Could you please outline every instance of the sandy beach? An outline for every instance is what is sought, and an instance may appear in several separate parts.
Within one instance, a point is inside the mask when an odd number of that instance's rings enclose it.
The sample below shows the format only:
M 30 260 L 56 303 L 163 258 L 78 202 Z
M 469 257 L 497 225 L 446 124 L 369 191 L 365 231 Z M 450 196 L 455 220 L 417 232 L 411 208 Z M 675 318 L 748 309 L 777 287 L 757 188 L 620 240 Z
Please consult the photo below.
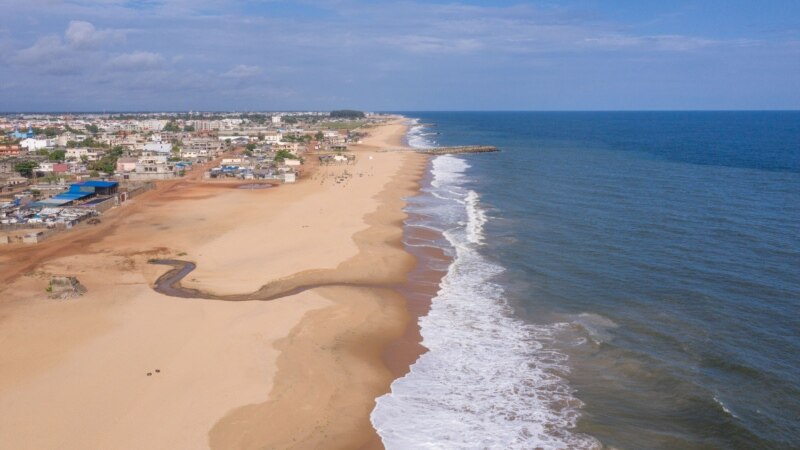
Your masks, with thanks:
M 251 190 L 190 179 L 163 182 L 154 190 L 104 215 L 101 225 L 81 227 L 33 247 L 14 246 L 0 250 L 0 437 L 3 447 L 19 449 L 268 448 L 356 448 L 381 447 L 368 419 L 376 397 L 386 392 L 398 369 L 387 367 L 386 350 L 414 333 L 405 298 L 397 291 L 416 261 L 401 246 L 404 198 L 414 194 L 425 167 L 425 157 L 409 152 L 378 152 L 380 148 L 401 146 L 406 127 L 400 120 L 369 130 L 370 136 L 353 149 L 358 161 L 353 165 L 308 167 L 306 176 L 298 184 Z M 197 268 L 182 281 L 183 286 L 219 296 L 249 294 L 256 300 L 232 301 L 169 297 L 153 291 L 153 283 L 170 268 L 147 263 L 152 258 L 171 258 L 195 262 Z M 51 274 L 76 276 L 89 292 L 69 301 L 48 299 L 45 289 Z M 260 302 L 269 294 L 280 298 Z M 281 296 L 300 287 L 303 292 Z

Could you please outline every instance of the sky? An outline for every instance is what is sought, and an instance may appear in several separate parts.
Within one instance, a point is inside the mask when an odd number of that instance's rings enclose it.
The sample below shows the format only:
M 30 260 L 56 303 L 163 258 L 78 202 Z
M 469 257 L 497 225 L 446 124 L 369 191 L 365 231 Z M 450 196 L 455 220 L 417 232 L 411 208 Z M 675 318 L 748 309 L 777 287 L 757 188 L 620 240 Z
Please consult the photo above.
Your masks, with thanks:
M 220 111 L 323 110 L 350 108 L 375 111 L 466 110 L 617 110 L 800 109 L 800 0 L 745 1 L 741 0 L 666 1 L 644 0 L 485 1 L 229 0 L 3 0 L 0 18 L 0 111 Z

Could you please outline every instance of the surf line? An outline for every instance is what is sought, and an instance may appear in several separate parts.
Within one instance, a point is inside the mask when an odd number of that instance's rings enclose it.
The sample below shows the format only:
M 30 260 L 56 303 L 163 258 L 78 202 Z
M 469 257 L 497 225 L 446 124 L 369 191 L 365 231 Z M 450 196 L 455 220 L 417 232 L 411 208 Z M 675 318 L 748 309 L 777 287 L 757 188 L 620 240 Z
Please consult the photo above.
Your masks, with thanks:
M 156 292 L 173 297 L 228 301 L 270 301 L 297 294 L 312 289 L 322 287 L 350 287 L 376 289 L 391 289 L 395 287 L 385 284 L 377 284 L 335 281 L 319 283 L 304 283 L 296 284 L 291 282 L 293 277 L 264 285 L 259 290 L 250 293 L 221 295 L 210 293 L 198 289 L 183 287 L 180 282 L 196 268 L 196 264 L 188 261 L 173 259 L 155 259 L 147 262 L 150 264 L 167 265 L 173 267 L 157 279 L 153 288 Z

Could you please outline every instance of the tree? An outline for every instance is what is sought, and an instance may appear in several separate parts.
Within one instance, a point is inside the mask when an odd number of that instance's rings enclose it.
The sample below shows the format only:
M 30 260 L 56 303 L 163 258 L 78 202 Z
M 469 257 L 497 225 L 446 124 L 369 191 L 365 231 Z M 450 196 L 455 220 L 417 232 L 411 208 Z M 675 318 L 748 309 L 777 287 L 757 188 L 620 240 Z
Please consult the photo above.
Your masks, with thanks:
M 20 161 L 15 164 L 14 169 L 17 172 L 22 176 L 29 178 L 33 176 L 33 171 L 38 167 L 38 163 L 34 161 Z
M 56 128 L 52 127 L 48 127 L 43 130 L 46 137 L 53 137 L 59 134 L 59 130 Z
M 194 132 L 196 131 L 194 126 L 192 125 L 185 125 L 183 131 L 186 132 Z
M 315 135 L 315 139 L 318 141 L 322 141 L 324 138 L 324 134 L 322 131 L 318 131 Z
M 364 112 L 353 110 L 336 110 L 330 112 L 330 117 L 333 118 L 356 119 L 364 118 L 365 116 Z
M 49 155 L 49 151 L 46 149 L 43 148 L 41 149 L 36 150 L 36 155 L 43 156 L 47 156 Z
M 256 148 L 256 144 L 252 143 L 248 143 L 245 148 L 251 152 L 255 150 Z
M 172 121 L 171 121 L 167 123 L 163 129 L 163 131 L 172 132 L 180 132 L 181 128 L 178 126 L 176 122 Z
M 65 158 L 65 150 L 55 150 L 51 152 L 50 152 L 48 156 L 49 160 L 52 161 L 63 161 Z
M 279 163 L 284 161 L 287 159 L 298 159 L 298 157 L 292 153 L 286 150 L 279 150 L 276 154 L 274 160 L 274 161 Z
M 85 126 L 86 130 L 94 134 L 98 133 L 99 132 L 99 128 L 97 125 L 93 124 L 90 124 Z

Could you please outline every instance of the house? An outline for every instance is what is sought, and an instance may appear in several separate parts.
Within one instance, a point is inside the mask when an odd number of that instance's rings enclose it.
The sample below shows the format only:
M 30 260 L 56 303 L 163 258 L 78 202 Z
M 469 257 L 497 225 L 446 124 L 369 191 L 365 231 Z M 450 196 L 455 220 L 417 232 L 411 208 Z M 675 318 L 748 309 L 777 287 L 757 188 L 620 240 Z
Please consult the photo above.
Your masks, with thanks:
M 138 160 L 135 166 L 135 170 L 129 173 L 129 179 L 167 179 L 175 177 L 175 165 L 169 164 L 167 155 L 161 154 L 157 155 L 141 156 Z
M 137 163 L 139 162 L 139 158 L 131 157 L 121 157 L 117 159 L 116 172 L 130 172 L 135 171 Z
M 181 150 L 181 156 L 184 158 L 213 158 L 223 151 L 223 143 L 216 139 L 204 138 L 187 138 L 182 141 L 183 147 Z
M 21 147 L 16 144 L 12 144 L 0 144 L 0 157 L 17 156 L 21 153 Z
M 264 140 L 266 144 L 278 144 L 282 139 L 282 134 L 279 132 L 269 132 L 265 134 L 264 135 Z
M 65 153 L 65 159 L 68 160 L 77 161 L 85 159 L 88 161 L 95 161 L 101 158 L 101 152 L 93 150 L 86 148 L 68 148 Z

